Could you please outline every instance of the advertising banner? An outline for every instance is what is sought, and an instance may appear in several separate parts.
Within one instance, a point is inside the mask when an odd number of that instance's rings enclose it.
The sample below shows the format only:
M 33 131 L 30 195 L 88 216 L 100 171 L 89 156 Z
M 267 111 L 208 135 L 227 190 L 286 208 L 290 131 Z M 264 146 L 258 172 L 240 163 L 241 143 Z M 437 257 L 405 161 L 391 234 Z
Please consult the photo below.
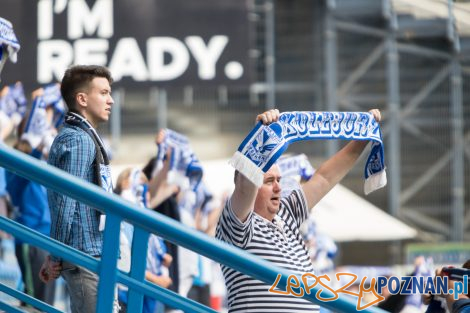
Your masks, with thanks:
M 154 85 L 246 84 L 250 82 L 249 71 L 249 26 L 247 5 L 245 1 L 222 0 L 136 0 L 132 1 L 120 0 L 97 0 L 93 1 L 79 0 L 2 0 L 0 16 L 11 22 L 21 45 L 17 64 L 7 64 L 3 73 L 4 83 L 10 83 L 20 79 L 27 85 L 45 84 L 60 80 L 65 69 L 73 64 L 97 64 L 109 67 L 115 79 L 121 86 Z

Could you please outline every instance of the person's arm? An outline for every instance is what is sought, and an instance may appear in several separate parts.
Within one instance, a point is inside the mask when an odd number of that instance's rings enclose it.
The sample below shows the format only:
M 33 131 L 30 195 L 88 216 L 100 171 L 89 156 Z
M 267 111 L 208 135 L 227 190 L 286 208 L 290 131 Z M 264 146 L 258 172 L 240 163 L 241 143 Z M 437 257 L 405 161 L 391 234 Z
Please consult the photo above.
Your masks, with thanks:
M 235 175 L 235 188 L 230 200 L 231 202 L 231 207 L 233 211 L 240 221 L 244 222 L 254 208 L 254 205 L 258 189 L 258 187 L 242 174 L 238 171 Z M 270 110 L 258 115 L 255 122 L 261 121 L 264 125 L 268 125 L 279 120 L 279 111 L 276 109 L 273 110 Z
M 205 233 L 209 235 L 210 236 L 215 236 L 215 234 L 217 223 L 220 217 L 221 212 L 223 208 L 224 207 L 219 206 L 218 207 L 213 209 L 209 214 L 208 212 L 207 221 L 207 227 L 205 231 Z
M 168 175 L 170 167 L 170 162 L 173 152 L 173 148 L 169 147 L 167 150 L 163 164 L 162 168 L 155 176 L 150 179 L 149 186 L 149 194 L 150 196 L 149 207 L 154 208 L 162 203 L 171 196 L 178 191 L 178 187 L 176 185 L 172 185 L 168 184 Z M 156 137 L 156 141 L 157 145 L 162 143 L 166 135 L 164 130 L 160 130 Z
M 307 199 L 308 208 L 310 209 L 314 207 L 335 185 L 341 181 L 344 177 L 353 167 L 368 143 L 368 141 L 352 141 L 334 155 L 324 163 L 321 166 L 315 173 L 311 179 L 302 186 L 302 188 Z M 369 111 L 378 123 L 381 119 L 381 115 L 379 109 L 374 109 Z
M 170 161 L 171 157 L 172 149 L 168 149 L 168 151 L 166 155 L 166 159 L 164 160 L 162 169 L 153 177 L 150 179 L 149 186 L 149 191 L 151 198 L 156 197 L 161 186 L 167 182 L 167 178 L 170 166 Z
M 0 109 L 0 142 L 3 142 L 10 134 L 13 130 L 14 126 L 13 123 L 7 115 Z M 4 101 L 3 97 L 6 97 L 9 91 L 9 87 L 5 85 L 0 92 L 0 104 Z
M 8 171 L 4 173 L 6 173 L 7 190 L 11 198 L 14 205 L 17 205 L 17 203 L 30 180 L 18 175 Z M 40 159 L 42 155 L 42 152 L 36 149 L 33 149 L 30 155 L 36 159 Z
M 54 149 L 49 156 L 48 163 L 72 175 L 89 182 L 89 171 L 95 171 L 93 163 L 96 154 L 95 145 L 91 137 L 87 133 L 71 135 L 54 145 Z M 48 198 L 51 211 L 51 217 L 55 215 L 59 228 L 66 228 L 67 232 L 60 231 L 56 234 L 62 238 L 54 238 L 60 241 L 65 242 L 68 238 L 74 214 L 79 206 L 80 201 L 52 190 L 48 189 Z M 60 259 L 54 256 L 50 256 L 53 261 L 60 261 Z M 54 232 L 51 228 L 51 234 Z M 52 159 L 51 154 L 54 156 Z
M 167 179 L 170 165 L 171 151 L 168 151 L 166 159 L 163 164 L 163 168 L 150 180 L 149 185 L 149 192 L 150 196 L 149 207 L 154 208 L 158 206 L 178 191 L 178 186 L 174 185 L 168 183 Z
M 170 254 L 166 253 L 163 255 L 162 262 L 163 266 L 168 267 L 166 268 L 170 267 L 172 262 L 173 262 L 173 258 Z
M 95 144 L 92 138 L 85 133 L 78 135 L 68 136 L 67 139 L 62 141 L 62 146 L 56 146 L 56 149 L 61 151 L 55 151 L 59 154 L 60 164 L 54 165 L 60 169 L 72 175 L 87 181 L 90 170 L 94 171 L 93 163 L 95 158 L 96 153 Z
M 12 121 L 2 112 L 0 112 L 0 143 L 4 141 L 11 133 L 13 130 L 14 126 Z
M 145 279 L 155 284 L 164 288 L 168 288 L 172 283 L 172 279 L 170 277 L 161 275 L 156 275 L 150 272 L 151 271 L 146 271 L 145 274 Z
M 166 152 L 163 168 L 154 176 L 152 172 L 153 177 L 149 177 L 150 182 L 149 183 L 149 193 L 151 197 L 156 196 L 157 191 L 166 178 L 169 170 L 169 165 L 171 157 L 172 149 L 168 148 Z M 164 141 L 166 134 L 164 129 L 161 129 L 157 134 L 155 140 L 155 144 L 158 146 Z M 153 172 L 155 172 L 157 165 L 156 163 Z

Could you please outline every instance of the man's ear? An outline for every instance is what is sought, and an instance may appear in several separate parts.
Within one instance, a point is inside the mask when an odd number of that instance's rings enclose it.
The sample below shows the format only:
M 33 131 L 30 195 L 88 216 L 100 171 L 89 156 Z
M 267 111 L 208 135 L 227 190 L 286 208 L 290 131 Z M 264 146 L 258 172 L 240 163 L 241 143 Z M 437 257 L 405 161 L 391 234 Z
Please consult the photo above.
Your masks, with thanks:
M 81 92 L 79 92 L 78 94 L 77 92 L 75 99 L 78 106 L 82 108 L 87 107 L 87 95 L 85 93 Z

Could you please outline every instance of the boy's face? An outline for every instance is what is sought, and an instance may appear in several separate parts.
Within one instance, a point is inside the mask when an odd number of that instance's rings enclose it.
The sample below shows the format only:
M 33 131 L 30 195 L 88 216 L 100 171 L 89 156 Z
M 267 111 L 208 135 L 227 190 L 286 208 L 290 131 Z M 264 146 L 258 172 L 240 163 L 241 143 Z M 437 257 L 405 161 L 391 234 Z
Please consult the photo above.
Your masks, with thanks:
M 84 92 L 85 96 L 84 98 L 85 100 L 84 115 L 87 120 L 95 127 L 97 127 L 99 123 L 105 122 L 109 120 L 109 116 L 111 113 L 111 107 L 114 102 L 111 95 L 111 88 L 109 83 L 107 79 L 103 77 L 95 77 L 90 83 L 88 89 Z

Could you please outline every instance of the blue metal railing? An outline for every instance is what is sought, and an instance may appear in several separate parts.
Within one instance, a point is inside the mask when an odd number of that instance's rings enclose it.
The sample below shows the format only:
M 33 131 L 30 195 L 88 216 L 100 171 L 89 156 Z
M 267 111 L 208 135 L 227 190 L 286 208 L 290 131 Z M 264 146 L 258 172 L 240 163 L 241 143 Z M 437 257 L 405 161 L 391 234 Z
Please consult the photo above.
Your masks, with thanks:
M 154 233 L 170 241 L 271 285 L 275 282 L 278 274 L 282 275 L 277 287 L 286 288 L 287 278 L 291 273 L 253 255 L 194 230 L 188 229 L 183 225 L 165 216 L 132 204 L 115 195 L 106 192 L 100 188 L 15 150 L 0 143 L 0 166 L 16 174 L 37 182 L 48 188 L 64 194 L 105 212 L 107 217 L 102 258 L 98 260 L 14 222 L 4 218 L 0 218 L 0 228 L 29 243 L 49 251 L 53 255 L 57 256 L 93 271 L 99 275 L 97 312 L 112 312 L 114 293 L 116 281 L 130 287 L 128 308 L 133 312 L 140 312 L 142 307 L 142 294 L 155 298 L 171 307 L 188 312 L 214 312 L 213 310 L 178 295 L 168 290 L 144 281 L 145 258 L 147 245 L 145 239 L 149 233 Z M 135 231 L 132 250 L 132 262 L 130 274 L 126 274 L 116 269 L 119 244 L 119 227 L 122 219 L 134 225 Z M 320 287 L 314 287 L 309 294 L 305 294 L 304 298 L 336 312 L 356 312 L 356 301 L 350 297 L 342 297 L 332 302 L 322 302 L 314 296 L 321 291 L 323 298 L 333 298 L 333 293 Z M 368 308 L 362 312 L 385 312 L 376 308 Z M 46 312 L 56 312 L 51 306 Z M 5 292 L 9 287 L 3 286 L 1 291 Z M 18 309 L 10 307 L 13 313 Z M 10 295 L 15 292 L 8 290 Z M 5 307 L 3 302 L 0 307 Z M 25 301 L 33 305 L 30 301 Z

